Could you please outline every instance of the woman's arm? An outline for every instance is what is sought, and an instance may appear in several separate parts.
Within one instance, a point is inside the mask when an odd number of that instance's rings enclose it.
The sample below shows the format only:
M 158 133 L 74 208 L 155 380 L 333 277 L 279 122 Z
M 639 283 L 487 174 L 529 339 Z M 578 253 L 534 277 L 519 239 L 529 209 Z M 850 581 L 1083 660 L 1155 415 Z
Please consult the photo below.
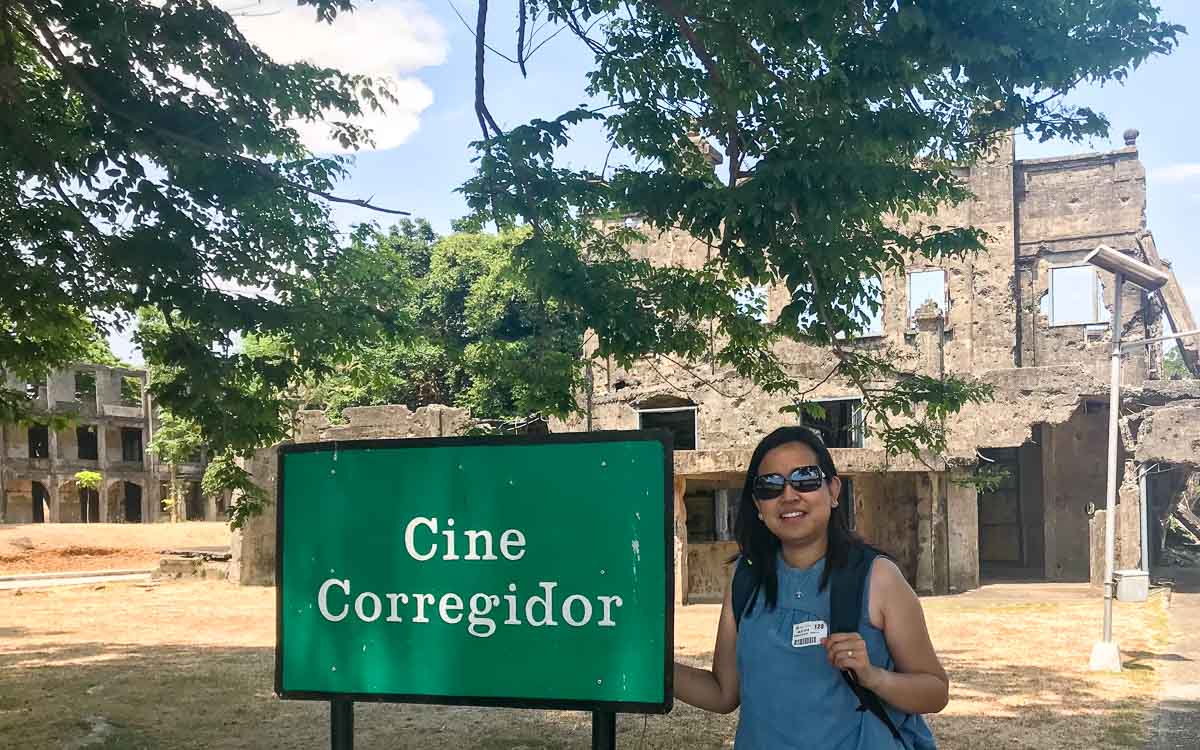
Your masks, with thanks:
M 730 713 L 740 705 L 738 673 L 736 662 L 736 639 L 737 629 L 733 615 L 731 587 L 727 587 L 722 608 L 714 650 L 712 668 L 708 670 L 691 667 L 676 662 L 674 666 L 674 695 L 681 701 L 706 710 L 721 713 Z
M 949 698 L 948 678 L 933 648 L 919 599 L 894 563 L 881 556 L 873 564 L 870 582 L 871 621 L 882 630 L 895 664 L 895 671 L 884 670 L 869 663 L 864 642 L 858 633 L 841 633 L 831 635 L 827 643 L 830 660 L 838 669 L 853 669 L 862 685 L 876 693 L 882 700 L 907 713 L 937 713 L 945 707 Z

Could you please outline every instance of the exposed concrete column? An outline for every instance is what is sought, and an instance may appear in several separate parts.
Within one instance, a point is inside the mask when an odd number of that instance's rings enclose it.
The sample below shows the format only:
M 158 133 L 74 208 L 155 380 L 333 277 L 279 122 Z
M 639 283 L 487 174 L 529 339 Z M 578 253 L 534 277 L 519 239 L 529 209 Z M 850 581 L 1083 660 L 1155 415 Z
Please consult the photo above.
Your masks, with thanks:
M 1042 446 L 1042 477 L 1044 574 L 1046 580 L 1052 581 L 1061 579 L 1058 563 L 1057 524 L 1057 475 L 1053 434 L 1056 428 L 1047 422 L 1041 426 Z
M 687 594 L 686 590 L 688 578 L 687 569 L 687 513 L 684 499 L 686 490 L 686 478 L 677 476 L 674 479 L 674 502 L 675 522 L 674 526 L 675 582 L 675 605 L 682 605 L 687 603 Z
M 205 521 L 215 521 L 219 520 L 217 516 L 217 501 L 216 496 L 204 496 L 205 505 L 204 518 Z
M 965 472 L 956 472 L 947 483 L 946 515 L 947 519 L 948 589 L 951 594 L 979 588 L 979 568 L 978 495 L 976 486 L 964 481 L 967 477 Z
M 729 541 L 732 537 L 731 530 L 729 526 L 729 507 L 731 490 L 723 488 L 715 490 L 715 501 L 716 529 L 717 539 L 721 541 Z
M 108 502 L 112 487 L 116 482 L 106 482 L 102 481 L 100 490 L 98 490 L 99 495 L 98 502 L 98 519 L 93 519 L 102 523 L 106 523 L 110 522 L 108 507 Z
M 928 594 L 935 592 L 935 566 L 934 561 L 935 545 L 934 516 L 937 504 L 934 499 L 937 492 L 937 480 L 934 474 L 920 474 L 915 484 L 918 495 L 916 504 L 917 522 L 917 554 L 916 587 L 917 593 Z
M 142 488 L 141 499 L 141 523 L 155 523 L 158 519 L 158 506 L 154 500 L 151 488 L 158 484 L 157 473 L 147 472 L 146 477 L 145 484 Z
M 98 420 L 96 427 L 97 437 L 97 456 L 99 469 L 102 474 L 106 471 L 109 465 L 107 438 L 108 431 L 106 422 L 102 420 Z
M 7 429 L 5 425 L 0 422 L 0 523 L 4 523 L 7 515 L 7 478 L 5 469 L 7 461 L 8 450 L 7 437 Z
M 59 459 L 59 447 L 58 432 L 51 426 L 47 428 L 48 444 L 48 452 L 49 462 L 52 472 Z
M 61 521 L 61 509 L 60 505 L 61 499 L 61 493 L 56 482 L 52 481 L 46 486 L 48 495 L 49 507 L 49 512 L 47 521 L 56 523 Z
M 1141 545 L 1141 491 L 1138 475 L 1140 465 L 1128 459 L 1123 466 L 1123 472 L 1118 490 L 1117 524 L 1116 570 L 1139 569 L 1142 555 Z
M 275 585 L 277 497 L 277 446 L 257 450 L 250 460 L 239 459 L 239 463 L 251 474 L 252 481 L 265 492 L 267 499 L 262 513 L 248 518 L 243 526 L 232 533 L 229 579 L 241 585 Z
M 1089 521 L 1089 582 L 1094 586 L 1102 586 L 1105 581 L 1105 556 L 1106 516 L 1107 510 L 1101 509 L 1095 512 Z

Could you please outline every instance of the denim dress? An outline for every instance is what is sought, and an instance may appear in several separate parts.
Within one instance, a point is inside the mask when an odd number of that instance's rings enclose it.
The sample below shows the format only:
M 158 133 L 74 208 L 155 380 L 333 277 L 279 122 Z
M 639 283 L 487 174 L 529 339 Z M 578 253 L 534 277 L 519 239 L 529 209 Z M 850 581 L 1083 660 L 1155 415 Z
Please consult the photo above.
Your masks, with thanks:
M 736 645 L 741 707 L 735 742 L 735 750 L 931 750 L 936 747 L 931 731 L 920 715 L 907 714 L 886 706 L 904 741 L 900 743 L 876 715 L 858 709 L 858 700 L 841 675 L 828 661 L 826 649 L 811 636 L 831 620 L 829 590 L 817 591 L 825 560 L 805 569 L 792 568 L 780 557 L 777 562 L 779 594 L 776 608 L 767 610 L 760 591 L 750 612 L 741 618 Z M 869 623 L 869 584 L 864 590 L 859 632 L 865 640 L 871 664 L 893 671 L 894 663 L 882 632 Z

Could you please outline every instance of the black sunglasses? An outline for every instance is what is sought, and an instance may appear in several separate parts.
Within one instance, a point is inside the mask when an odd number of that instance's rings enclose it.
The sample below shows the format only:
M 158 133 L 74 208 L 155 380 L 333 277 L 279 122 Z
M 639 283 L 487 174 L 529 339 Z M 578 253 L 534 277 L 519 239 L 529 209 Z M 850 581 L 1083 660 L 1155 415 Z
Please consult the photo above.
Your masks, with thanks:
M 772 500 L 777 498 L 783 493 L 785 486 L 789 484 L 798 492 L 811 492 L 820 488 L 825 480 L 825 474 L 818 465 L 797 467 L 786 476 L 778 473 L 760 475 L 754 480 L 753 493 L 757 500 Z

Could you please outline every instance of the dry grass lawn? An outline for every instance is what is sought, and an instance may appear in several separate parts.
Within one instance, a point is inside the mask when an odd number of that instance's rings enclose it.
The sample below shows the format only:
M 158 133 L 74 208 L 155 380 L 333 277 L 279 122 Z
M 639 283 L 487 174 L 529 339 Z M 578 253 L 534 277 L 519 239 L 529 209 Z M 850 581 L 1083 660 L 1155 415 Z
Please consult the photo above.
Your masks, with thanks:
M 191 547 L 229 546 L 230 532 L 227 524 L 220 522 L 186 522 L 154 524 L 48 524 L 0 525 L 0 575 L 27 573 L 129 569 L 148 569 L 156 567 L 162 550 L 170 548 Z
M 199 582 L 156 585 L 125 584 L 0 594 L 0 747 L 28 750 L 88 747 L 103 750 L 150 748 L 317 748 L 329 745 L 326 704 L 277 700 L 273 695 L 274 589 L 239 588 L 227 583 Z M 1145 605 L 1117 605 L 1116 627 L 1128 665 L 1121 675 L 1092 675 L 1085 670 L 1090 647 L 1099 632 L 1099 598 L 1070 595 L 1032 603 L 1033 590 L 981 593 L 924 600 L 935 641 L 953 681 L 951 705 L 931 720 L 942 748 L 1140 748 L 1147 714 L 1157 687 L 1158 655 L 1165 653 L 1166 610 L 1160 597 Z M 372 704 L 356 707 L 356 748 L 583 748 L 590 744 L 589 716 L 579 713 Z M 723 748 L 731 745 L 736 716 L 714 716 L 679 704 L 669 716 L 619 718 L 620 748 Z M 677 648 L 680 658 L 698 664 L 710 658 L 718 606 L 697 604 L 677 612 Z

